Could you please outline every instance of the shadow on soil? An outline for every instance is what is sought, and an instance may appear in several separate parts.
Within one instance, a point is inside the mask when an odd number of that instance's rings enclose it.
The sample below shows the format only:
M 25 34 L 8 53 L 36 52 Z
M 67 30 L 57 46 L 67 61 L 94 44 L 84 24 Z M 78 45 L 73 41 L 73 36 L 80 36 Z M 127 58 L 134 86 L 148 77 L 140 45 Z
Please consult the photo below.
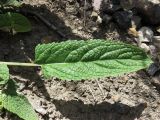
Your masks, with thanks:
M 139 118 L 145 108 L 145 105 L 141 104 L 137 106 L 133 107 L 130 107 L 126 105 L 119 103 L 113 104 L 107 103 L 103 103 L 95 105 L 86 105 L 81 101 L 70 101 L 56 100 L 52 102 L 56 105 L 57 110 L 60 111 L 63 116 L 70 119 L 71 120 L 134 120 L 135 118 Z M 0 50 L 5 51 L 0 53 L 0 59 L 4 61 L 10 61 L 29 62 L 29 58 L 34 61 L 34 49 L 37 44 L 42 43 L 42 39 L 47 36 L 51 36 L 53 38 L 52 41 L 48 41 L 48 42 L 59 41 L 63 41 L 64 39 L 59 36 L 56 32 L 50 29 L 43 24 L 39 19 L 34 16 L 26 16 L 31 19 L 31 22 L 33 27 L 32 32 L 20 34 L 15 35 L 14 37 L 10 35 L 3 35 L 3 33 L 0 34 L 0 37 L 3 38 L 0 42 L 3 47 L 0 47 Z M 43 17 L 45 18 L 57 27 L 58 31 L 59 30 L 67 36 L 67 38 L 72 39 L 83 39 L 73 34 L 71 28 L 67 27 L 63 21 L 55 14 L 50 12 L 46 7 L 45 5 L 43 6 L 39 7 L 33 6 L 25 6 L 24 10 L 25 9 L 29 9 L 39 13 L 43 13 Z M 36 82 L 38 81 L 40 83 L 34 85 L 39 89 L 36 91 L 40 91 L 47 100 L 50 97 L 45 87 L 44 82 L 36 73 L 36 70 L 33 68 L 21 68 L 17 67 L 11 69 L 11 73 L 14 74 L 22 75 L 23 77 Z M 28 84 L 29 84 L 33 81 L 29 81 Z M 28 71 L 30 71 L 30 75 Z
M 36 6 L 25 5 L 21 8 L 20 12 L 24 11 L 23 12 L 23 13 L 30 21 L 32 25 L 32 31 L 27 33 L 18 33 L 14 35 L 12 35 L 6 32 L 0 32 L 0 43 L 1 44 L 0 51 L 2 51 L 0 54 L 0 61 L 17 62 L 29 62 L 34 61 L 34 57 L 35 53 L 34 51 L 35 47 L 39 44 L 45 43 L 56 42 L 64 41 L 68 39 L 82 39 L 79 37 L 72 33 L 72 29 L 71 28 L 66 26 L 63 20 L 60 19 L 56 14 L 52 12 L 44 5 L 38 7 Z M 28 79 L 27 86 L 31 84 L 33 82 L 35 82 L 34 86 L 39 89 L 38 91 L 45 96 L 46 99 L 50 98 L 45 87 L 44 82 L 38 74 L 36 74 L 37 70 L 36 68 L 30 67 L 19 67 L 13 66 L 15 67 L 10 67 L 10 73 L 15 75 L 19 75 L 23 79 Z M 36 13 L 47 20 L 50 24 L 56 27 L 56 30 L 50 29 L 52 28 L 46 25 L 46 24 L 36 16 L 35 16 L 31 13 L 30 15 L 30 11 L 32 11 Z M 64 33 L 65 37 L 60 36 L 58 33 L 60 31 L 63 35 Z
M 69 118 L 71 120 L 134 120 L 137 118 L 139 118 L 146 106 L 144 104 L 140 104 L 140 105 L 134 107 L 130 107 L 126 105 L 119 103 L 111 104 L 106 102 L 100 103 L 102 104 L 90 105 L 85 104 L 81 101 L 74 101 L 76 100 L 68 101 L 58 100 L 54 100 L 53 102 L 56 106 L 57 110 L 63 115 L 63 117 Z

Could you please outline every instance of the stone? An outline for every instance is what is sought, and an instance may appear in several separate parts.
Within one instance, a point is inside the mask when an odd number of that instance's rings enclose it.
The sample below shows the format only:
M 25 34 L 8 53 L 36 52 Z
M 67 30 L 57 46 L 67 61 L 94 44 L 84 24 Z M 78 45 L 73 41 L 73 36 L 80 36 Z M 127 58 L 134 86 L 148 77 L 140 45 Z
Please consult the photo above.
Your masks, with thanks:
M 142 19 L 146 22 L 153 24 L 159 24 L 160 22 L 160 0 L 121 0 L 121 6 L 125 9 L 130 9 L 135 8 L 138 12 L 138 13 L 142 14 L 144 19 Z
M 131 24 L 132 13 L 131 12 L 123 11 L 118 11 L 120 12 L 116 12 L 113 17 L 118 24 L 120 28 L 125 29 L 126 29 L 130 28 Z
M 159 34 L 160 33 L 160 26 L 156 28 L 156 30 Z
M 34 109 L 39 113 L 43 115 L 46 115 L 47 113 L 47 111 L 43 108 L 39 107 L 39 108 Z
M 98 13 L 94 11 L 91 13 L 91 17 L 97 17 L 98 15 Z
M 149 46 L 147 44 L 143 43 L 142 43 L 138 46 L 143 49 L 144 49 L 144 50 L 147 54 L 150 50 Z
M 152 42 L 154 33 L 153 32 L 149 27 L 142 27 L 138 32 L 138 38 L 140 43 L 144 42 L 144 43 L 148 42 Z
M 148 2 L 144 2 L 147 1 L 145 0 L 146 1 L 142 0 L 141 1 L 140 3 L 136 3 L 138 4 L 137 9 L 139 9 L 139 13 L 140 11 L 143 15 L 144 13 L 144 18 L 146 18 L 148 19 L 145 19 L 147 23 L 148 22 L 154 24 L 159 24 L 160 22 L 160 1 L 158 0 L 147 0 Z M 156 1 L 158 2 L 153 2 Z
M 155 76 L 153 77 L 151 83 L 152 81 L 152 84 L 156 86 L 156 89 L 157 87 L 160 91 L 160 75 Z
M 160 36 L 153 36 L 153 42 L 157 43 L 155 44 L 160 44 Z
M 160 46 L 160 36 L 154 36 L 153 39 L 153 43 L 156 47 L 160 48 L 159 44 Z
M 147 71 L 149 75 L 153 76 L 157 73 L 156 72 L 160 70 L 160 67 L 155 63 L 154 63 L 150 65 Z
M 97 27 L 93 27 L 91 28 L 92 32 L 94 32 L 98 30 L 98 28 Z
M 94 10 L 99 11 L 103 0 L 93 0 L 92 7 L 93 5 Z
M 157 52 L 158 54 L 157 47 L 154 45 L 149 45 L 150 49 L 150 53 L 153 61 L 157 61 Z
M 102 19 L 105 24 L 107 24 L 112 20 L 112 16 L 111 16 L 107 14 L 105 14 L 105 16 L 104 14 Z
M 98 15 L 96 22 L 96 23 L 101 24 L 102 22 L 102 18 L 99 16 Z
M 98 13 L 94 11 L 91 13 L 91 15 L 92 21 L 96 21 L 98 17 Z
M 121 102 L 120 103 L 124 104 L 122 105 L 127 105 L 131 107 L 135 107 L 136 106 L 136 102 L 135 101 L 130 99 L 131 98 L 125 97 L 121 97 Z
M 160 36 L 154 36 L 153 39 L 153 45 L 155 45 L 157 49 L 157 53 L 159 61 L 160 61 Z
M 112 96 L 112 100 L 115 102 L 119 102 L 121 97 L 121 96 L 117 94 L 117 95 Z

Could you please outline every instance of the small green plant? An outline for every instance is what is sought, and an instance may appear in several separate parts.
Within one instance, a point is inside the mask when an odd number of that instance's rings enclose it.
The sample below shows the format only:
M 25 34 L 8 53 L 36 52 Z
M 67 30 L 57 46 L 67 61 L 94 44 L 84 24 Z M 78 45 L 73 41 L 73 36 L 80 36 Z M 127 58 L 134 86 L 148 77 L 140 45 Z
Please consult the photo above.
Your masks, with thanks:
M 59 78 L 63 80 L 76 80 L 76 81 L 84 79 L 84 80 L 110 76 L 115 76 L 130 72 L 133 72 L 148 67 L 152 61 L 151 60 L 142 49 L 125 43 L 102 40 L 96 39 L 98 40 L 89 40 L 85 41 L 81 40 L 81 41 L 70 40 L 65 42 L 58 43 L 54 43 L 38 45 L 35 49 L 35 63 L 29 63 L 7 62 L 0 62 L 0 84 L 6 87 L 1 90 L 0 98 L 1 108 L 4 108 L 16 114 L 25 120 L 38 120 L 37 116 L 31 106 L 28 102 L 25 97 L 16 93 L 15 85 L 13 81 L 9 79 L 9 71 L 6 65 L 19 66 L 37 66 L 41 67 L 42 71 L 44 77 L 48 79 L 55 77 Z
M 21 5 L 19 1 L 17 0 L 1 0 L 0 3 L 1 6 L 20 6 Z
M 25 120 L 38 120 L 38 117 L 32 107 L 28 101 L 25 97 L 26 96 L 21 95 L 16 92 L 16 85 L 14 81 L 9 78 L 9 70 L 5 64 L 1 64 L 0 67 L 0 89 L 1 87 L 0 92 L 0 109 L 4 108 L 16 114 L 20 117 L 24 119 Z
M 12 32 L 10 33 L 15 34 L 19 32 L 27 32 L 31 30 L 31 25 L 29 21 L 26 17 L 19 13 L 11 12 L 5 12 L 6 7 L 12 7 L 12 6 L 16 7 L 14 6 L 19 7 L 21 4 L 16 0 L 1 0 L 0 3 L 0 8 L 1 12 L 0 17 L 0 30 L 6 31 L 8 32 Z

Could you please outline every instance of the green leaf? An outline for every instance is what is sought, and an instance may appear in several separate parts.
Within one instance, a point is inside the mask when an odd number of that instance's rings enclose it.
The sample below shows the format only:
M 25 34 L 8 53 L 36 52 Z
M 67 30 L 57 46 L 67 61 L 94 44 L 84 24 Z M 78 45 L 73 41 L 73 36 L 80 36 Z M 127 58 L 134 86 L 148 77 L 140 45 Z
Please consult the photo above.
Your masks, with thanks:
M 17 115 L 21 118 L 25 120 L 38 120 L 38 117 L 32 107 L 28 100 L 24 97 L 26 96 L 21 95 L 16 93 L 15 83 L 11 80 L 9 80 L 9 85 L 6 91 L 4 91 L 1 95 L 2 102 L 2 106 L 9 111 Z
M 9 70 L 7 66 L 8 65 L 2 64 L 0 64 L 0 85 L 2 85 L 6 84 L 9 79 Z
M 130 72 L 132 72 L 148 67 L 151 62 L 152 62 L 150 58 L 148 58 L 144 51 L 138 47 L 123 43 L 110 41 L 100 40 L 89 40 L 87 41 L 70 41 L 58 43 L 54 43 L 48 44 L 38 45 L 35 50 L 35 63 L 43 65 L 42 66 L 42 70 L 45 77 L 49 78 L 53 77 L 57 77 L 63 80 L 75 80 L 88 79 L 104 77 L 111 76 L 115 76 Z
M 16 0 L 1 0 L 0 3 L 4 5 L 5 6 L 14 6 L 18 7 L 22 4 Z
M 14 32 L 27 32 L 31 30 L 31 25 L 27 18 L 24 16 L 18 13 L 6 13 L 4 14 L 0 14 L 0 28 L 3 30 L 11 31 L 12 30 Z
M 15 95 L 3 94 L 3 101 L 2 103 L 4 108 L 11 112 L 16 114 L 17 115 L 21 118 L 25 120 L 38 120 L 38 118 L 35 112 L 28 101 L 24 96 L 20 95 L 16 94 L 18 95 Z

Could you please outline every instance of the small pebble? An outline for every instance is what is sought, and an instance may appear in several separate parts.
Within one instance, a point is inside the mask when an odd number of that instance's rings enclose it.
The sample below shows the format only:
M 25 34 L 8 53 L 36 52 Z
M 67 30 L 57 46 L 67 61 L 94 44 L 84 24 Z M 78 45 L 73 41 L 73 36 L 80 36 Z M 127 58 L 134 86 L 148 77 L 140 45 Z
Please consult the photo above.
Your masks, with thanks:
M 101 24 L 102 22 L 102 18 L 99 16 L 98 15 L 96 22 L 96 23 Z
M 119 27 L 123 29 L 127 29 L 131 27 L 131 23 L 132 13 L 131 12 L 123 11 L 118 11 L 120 12 L 116 12 L 113 16 L 113 17 L 119 26 Z
M 94 10 L 99 11 L 100 10 L 100 6 L 101 6 L 103 0 L 93 0 L 93 4 L 92 5 L 94 9 Z
M 152 45 L 149 45 L 150 51 L 150 52 L 152 59 L 156 61 L 157 57 L 157 51 L 158 53 L 156 46 Z
M 153 74 L 154 76 L 156 72 L 160 70 L 160 67 L 155 63 L 154 63 L 150 65 L 147 71 L 149 75 L 153 76 Z
M 158 27 L 157 28 L 157 32 L 160 33 L 160 26 Z
M 47 114 L 47 111 L 43 108 L 36 108 L 35 110 L 39 113 L 43 115 Z
M 133 100 L 132 102 L 129 98 L 121 98 L 121 103 L 127 105 L 131 107 L 136 106 L 136 102 L 135 104 Z
M 160 89 L 160 75 L 157 75 L 152 78 L 152 83 L 156 84 L 157 87 L 158 85 Z
M 140 43 L 144 42 L 148 42 L 146 43 L 151 42 L 152 42 L 153 36 L 154 34 L 152 30 L 148 27 L 143 27 L 138 31 L 139 35 L 139 38 L 138 36 Z
M 91 15 L 91 17 L 97 17 L 98 15 L 98 13 L 94 11 L 93 11 Z
M 160 36 L 154 36 L 153 39 L 153 44 L 154 44 L 159 48 L 160 48 L 159 43 L 160 45 Z
M 150 47 L 144 43 L 142 43 L 138 46 L 143 49 L 144 49 L 144 50 L 147 54 L 150 50 Z
M 121 97 L 121 96 L 117 94 L 117 95 L 112 96 L 112 98 L 114 101 L 115 102 L 119 102 Z

